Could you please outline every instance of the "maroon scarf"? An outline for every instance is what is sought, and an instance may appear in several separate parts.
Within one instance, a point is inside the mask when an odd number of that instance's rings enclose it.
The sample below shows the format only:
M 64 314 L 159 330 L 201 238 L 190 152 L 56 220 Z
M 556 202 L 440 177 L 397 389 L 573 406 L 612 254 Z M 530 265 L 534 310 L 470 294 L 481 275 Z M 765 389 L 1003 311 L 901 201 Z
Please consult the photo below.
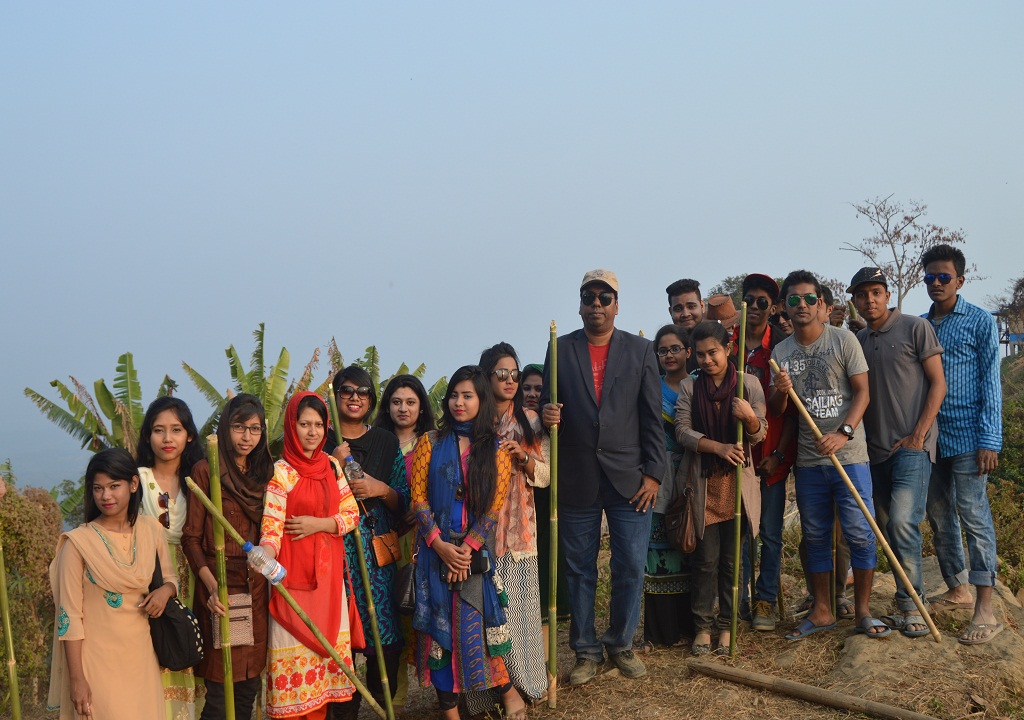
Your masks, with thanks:
M 695 380 L 693 398 L 692 425 L 694 430 L 717 442 L 731 444 L 736 443 L 736 427 L 731 410 L 731 400 L 736 394 L 738 375 L 735 365 L 730 361 L 721 384 L 716 388 L 710 375 L 702 371 Z M 702 452 L 703 465 L 706 476 L 716 475 L 733 470 L 733 466 L 715 454 Z

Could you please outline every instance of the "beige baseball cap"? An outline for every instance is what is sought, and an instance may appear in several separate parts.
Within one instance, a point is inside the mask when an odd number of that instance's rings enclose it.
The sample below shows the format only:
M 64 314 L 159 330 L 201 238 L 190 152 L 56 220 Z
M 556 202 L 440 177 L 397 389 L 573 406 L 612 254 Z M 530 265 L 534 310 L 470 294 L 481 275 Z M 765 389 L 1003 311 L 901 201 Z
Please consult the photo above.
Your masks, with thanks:
M 613 272 L 602 269 L 588 271 L 584 276 L 579 289 L 582 290 L 587 286 L 594 283 L 602 283 L 608 286 L 615 292 L 619 293 L 619 286 L 617 278 Z

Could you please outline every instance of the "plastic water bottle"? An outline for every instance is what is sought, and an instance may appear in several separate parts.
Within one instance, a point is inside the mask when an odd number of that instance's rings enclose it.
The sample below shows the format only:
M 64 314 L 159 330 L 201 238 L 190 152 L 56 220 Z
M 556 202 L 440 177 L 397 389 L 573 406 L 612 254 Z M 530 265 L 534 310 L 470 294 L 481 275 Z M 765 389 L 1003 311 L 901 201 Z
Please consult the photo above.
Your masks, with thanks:
M 266 577 L 270 583 L 275 585 L 280 583 L 285 577 L 287 573 L 286 569 L 275 559 L 271 558 L 261 546 L 254 546 L 251 542 L 247 542 L 242 546 L 247 555 L 248 563 Z
M 364 477 L 364 472 L 360 464 L 354 459 L 352 455 L 346 456 L 346 464 L 344 469 L 344 473 L 347 480 L 359 479 Z

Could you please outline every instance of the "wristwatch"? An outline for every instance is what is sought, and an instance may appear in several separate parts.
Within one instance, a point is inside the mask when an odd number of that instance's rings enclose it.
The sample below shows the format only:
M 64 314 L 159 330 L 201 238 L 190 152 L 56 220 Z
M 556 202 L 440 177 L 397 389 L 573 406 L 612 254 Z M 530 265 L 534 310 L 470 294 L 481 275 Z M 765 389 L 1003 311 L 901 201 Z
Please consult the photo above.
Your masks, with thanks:
M 781 463 L 785 460 L 785 455 L 783 451 L 777 449 L 773 451 L 772 450 L 771 455 L 775 458 Z
M 854 430 L 853 426 L 847 423 L 843 423 L 839 428 L 839 432 L 847 436 L 848 439 L 852 440 L 854 437 Z

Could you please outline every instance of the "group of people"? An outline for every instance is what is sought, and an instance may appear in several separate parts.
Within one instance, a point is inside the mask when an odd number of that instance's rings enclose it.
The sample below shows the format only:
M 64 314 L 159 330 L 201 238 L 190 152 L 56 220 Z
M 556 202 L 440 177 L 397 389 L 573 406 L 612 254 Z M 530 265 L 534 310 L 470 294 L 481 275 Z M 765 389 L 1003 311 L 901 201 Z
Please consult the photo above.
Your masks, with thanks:
M 974 607 L 974 616 L 959 641 L 985 643 L 1002 629 L 991 608 L 996 566 L 994 533 L 985 490 L 986 476 L 996 465 L 1001 442 L 998 340 L 991 316 L 959 297 L 966 261 L 958 249 L 939 245 L 921 259 L 932 307 L 922 319 L 889 307 L 888 279 L 875 267 L 858 271 L 849 288 L 864 327 L 856 334 L 836 325 L 819 280 L 806 271 L 791 272 L 780 286 L 770 275 L 748 274 L 741 287 L 747 308 L 744 373 L 738 367 L 740 316 L 730 298 L 702 298 L 698 282 L 683 279 L 667 287 L 671 320 L 651 341 L 615 328 L 620 283 L 610 270 L 588 271 L 579 288 L 582 328 L 558 338 L 558 404 L 550 403 L 552 362 L 522 367 L 512 346 L 500 342 L 451 376 L 436 425 L 425 387 L 411 374 L 393 377 L 379 399 L 369 374 L 353 365 L 333 378 L 340 427 L 331 428 L 326 400 L 310 392 L 295 393 L 286 406 L 282 458 L 271 458 L 264 411 L 256 396 L 241 394 L 228 400 L 216 429 L 224 517 L 239 535 L 287 568 L 283 583 L 351 671 L 353 651 L 366 655 L 366 685 L 378 700 L 389 687 L 397 711 L 406 701 L 410 665 L 423 686 L 433 686 L 446 719 L 499 706 L 517 720 L 549 687 L 545 667 L 550 427 L 560 427 L 560 577 L 576 661 L 567 681 L 575 686 L 593 679 L 607 658 L 629 679 L 646 674 L 633 642 L 644 604 L 644 639 L 663 646 L 691 637 L 693 654 L 728 651 L 736 537 L 742 538 L 744 575 L 755 574 L 754 595 L 742 600 L 754 630 L 776 627 L 787 477 L 794 471 L 808 589 L 802 621 L 785 636 L 794 642 L 835 626 L 828 578 L 842 576 L 835 610 L 869 638 L 928 633 L 907 589 L 898 583 L 893 614 L 876 620 L 868 605 L 876 554 L 872 530 L 830 462 L 834 453 L 877 520 L 922 599 L 920 521 L 930 519 L 947 592 L 930 599 L 933 607 Z M 186 475 L 208 495 L 211 475 L 190 409 L 178 398 L 163 397 L 148 407 L 135 454 L 112 448 L 93 455 L 86 472 L 85 524 L 61 536 L 51 570 L 56 616 L 50 706 L 61 706 L 61 718 L 225 718 L 224 666 L 214 628 L 227 609 L 219 599 L 213 517 L 189 496 Z M 230 645 L 235 707 L 247 717 L 265 680 L 264 710 L 271 718 L 355 718 L 360 700 L 344 670 L 229 535 L 224 541 L 229 607 L 240 612 L 252 634 Z M 204 658 L 195 668 L 179 672 L 158 668 L 147 625 L 175 595 L 195 612 L 203 638 Z M 603 517 L 610 539 L 611 602 L 608 629 L 597 637 L 595 605 Z M 672 542 L 664 517 L 686 498 L 698 542 L 685 554 Z M 833 566 L 832 536 L 837 517 L 853 572 L 853 603 L 845 598 L 846 569 Z M 414 562 L 412 617 L 399 613 L 395 589 L 399 567 Z M 793 406 L 792 389 L 823 433 L 820 441 Z M 370 639 L 370 598 L 375 606 L 383 663 Z M 357 564 L 356 527 L 367 565 L 368 588 Z M 164 583 L 152 590 L 157 560 Z M 966 531 L 970 567 L 964 557 L 961 530 Z M 737 476 L 743 512 L 737 521 Z M 401 552 L 385 551 L 395 537 Z

